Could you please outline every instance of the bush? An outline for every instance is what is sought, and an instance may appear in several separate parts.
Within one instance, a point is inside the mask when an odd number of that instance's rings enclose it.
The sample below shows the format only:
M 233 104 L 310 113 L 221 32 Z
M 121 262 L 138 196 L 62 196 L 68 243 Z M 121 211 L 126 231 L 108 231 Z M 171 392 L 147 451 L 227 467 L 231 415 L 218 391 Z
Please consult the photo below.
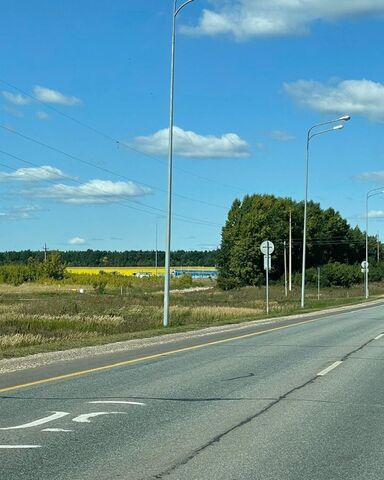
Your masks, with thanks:
M 363 277 L 359 265 L 349 265 L 336 262 L 321 266 L 320 273 L 320 282 L 322 287 L 339 286 L 350 288 L 353 285 L 361 282 Z M 306 284 L 317 285 L 317 268 L 311 268 L 306 271 Z
M 187 274 L 182 274 L 181 276 L 177 278 L 177 280 L 173 283 L 176 284 L 178 287 L 183 288 L 187 288 L 192 286 L 193 284 L 193 280 L 191 275 Z
M 223 276 L 225 275 L 219 275 L 217 280 L 217 284 L 219 288 L 225 291 L 231 290 L 236 288 L 240 288 L 241 285 L 239 280 L 235 277 Z
M 107 282 L 101 278 L 94 281 L 92 285 L 96 293 L 100 294 L 104 294 L 107 286 Z

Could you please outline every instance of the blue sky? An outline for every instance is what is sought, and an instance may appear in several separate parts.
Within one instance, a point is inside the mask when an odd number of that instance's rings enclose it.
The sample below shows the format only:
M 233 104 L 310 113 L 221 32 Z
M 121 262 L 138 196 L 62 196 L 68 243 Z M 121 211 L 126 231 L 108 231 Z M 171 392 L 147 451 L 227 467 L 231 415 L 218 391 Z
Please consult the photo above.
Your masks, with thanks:
M 383 132 L 384 110 L 384 0 L 359 0 L 336 2 L 329 0 L 195 0 L 178 15 L 176 63 L 174 209 L 172 245 L 174 249 L 210 249 L 219 246 L 221 229 L 233 199 L 249 193 L 266 193 L 303 199 L 305 139 L 307 129 L 313 124 L 349 113 L 352 117 L 343 130 L 315 138 L 311 148 L 310 197 L 324 207 L 333 206 L 353 225 L 364 227 L 365 194 L 369 189 L 384 186 Z M 51 1 L 3 0 L 0 22 L 0 113 L 0 226 L 3 232 L 0 249 L 40 249 L 46 241 L 50 249 L 154 249 L 157 223 L 159 249 L 165 244 L 166 169 L 172 0 L 81 0 Z M 384 236 L 384 195 L 370 199 L 370 231 Z

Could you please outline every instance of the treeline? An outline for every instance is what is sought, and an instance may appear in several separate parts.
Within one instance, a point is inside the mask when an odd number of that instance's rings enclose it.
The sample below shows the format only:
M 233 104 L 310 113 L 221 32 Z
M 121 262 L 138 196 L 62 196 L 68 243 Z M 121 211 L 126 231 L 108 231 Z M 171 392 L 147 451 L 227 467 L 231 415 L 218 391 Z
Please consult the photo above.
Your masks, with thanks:
M 101 267 L 106 266 L 117 267 L 140 266 L 155 266 L 156 251 L 115 251 L 89 250 L 84 251 L 60 251 L 61 261 L 68 266 Z M 216 266 L 218 257 L 218 251 L 189 251 L 179 250 L 171 253 L 171 266 Z M 31 259 L 36 262 L 41 262 L 44 258 L 44 252 L 38 251 L 25 250 L 23 251 L 16 251 L 0 252 L 0 265 L 19 264 L 27 264 Z M 158 265 L 164 265 L 165 255 L 163 251 L 158 251 L 157 257 Z
M 288 249 L 289 229 L 289 215 L 292 219 L 292 227 L 293 249 L 292 254 L 293 272 L 299 273 L 301 269 L 304 204 L 288 198 L 277 197 L 270 195 L 253 195 L 244 197 L 242 201 L 236 199 L 230 209 L 226 223 L 222 230 L 221 250 L 218 258 L 219 278 L 219 285 L 225 288 L 248 285 L 261 285 L 264 281 L 263 255 L 260 251 L 260 244 L 267 239 L 274 243 L 275 250 L 272 256 L 271 280 L 281 279 L 284 272 L 284 241 Z M 365 258 L 365 234 L 357 227 L 353 228 L 332 208 L 322 209 L 318 203 L 309 202 L 307 213 L 307 268 L 314 268 L 331 263 L 357 265 Z M 376 238 L 369 237 L 369 255 L 374 258 L 377 244 Z M 354 271 L 360 272 L 357 266 Z M 339 272 L 341 267 L 336 268 Z
M 62 262 L 59 252 L 50 252 L 44 261 L 40 261 L 36 260 L 31 257 L 25 263 L 21 264 L 16 263 L 0 266 L 0 283 L 10 284 L 16 286 L 20 285 L 26 282 L 33 282 L 46 279 L 47 280 L 63 280 L 66 274 L 65 270 L 65 266 Z

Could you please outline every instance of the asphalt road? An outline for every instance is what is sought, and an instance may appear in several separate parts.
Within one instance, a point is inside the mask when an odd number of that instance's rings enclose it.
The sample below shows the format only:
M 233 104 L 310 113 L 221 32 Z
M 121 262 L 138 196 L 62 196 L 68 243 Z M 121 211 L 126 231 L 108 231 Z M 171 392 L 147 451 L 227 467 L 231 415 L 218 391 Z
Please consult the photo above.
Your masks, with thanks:
M 0 394 L 0 479 L 5 480 L 174 479 L 195 480 L 325 480 L 330 479 L 367 480 L 384 479 L 384 334 L 384 305 L 327 316 L 296 325 L 265 325 L 246 332 L 244 338 L 207 340 L 215 343 L 200 348 L 178 345 L 179 352 L 166 355 L 153 353 L 146 358 L 117 367 L 7 391 Z M 20 383 L 20 374 L 15 374 L 15 383 Z M 5 378 L 8 387 L 12 379 L 10 375 Z M 262 327 L 271 331 L 260 334 Z

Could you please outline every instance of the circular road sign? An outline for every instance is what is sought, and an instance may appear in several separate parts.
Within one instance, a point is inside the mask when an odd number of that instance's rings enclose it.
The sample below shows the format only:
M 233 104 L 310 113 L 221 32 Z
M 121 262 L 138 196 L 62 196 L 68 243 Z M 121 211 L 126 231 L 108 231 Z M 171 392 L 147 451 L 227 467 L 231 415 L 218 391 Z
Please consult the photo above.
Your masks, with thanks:
M 362 263 L 361 261 L 361 267 L 364 269 L 368 267 L 369 265 L 367 261 L 363 261 Z
M 264 255 L 271 254 L 274 252 L 274 244 L 270 241 L 266 240 L 265 242 L 264 240 L 260 246 L 260 249 L 261 251 Z

